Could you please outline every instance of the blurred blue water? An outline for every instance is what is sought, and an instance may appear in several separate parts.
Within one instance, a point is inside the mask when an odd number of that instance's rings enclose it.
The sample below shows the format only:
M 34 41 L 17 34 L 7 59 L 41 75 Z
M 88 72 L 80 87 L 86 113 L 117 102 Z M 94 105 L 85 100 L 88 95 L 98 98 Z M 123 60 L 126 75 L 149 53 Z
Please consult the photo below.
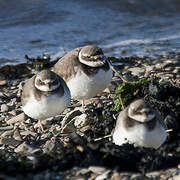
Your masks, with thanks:
M 0 67 L 6 63 L 11 64 L 25 62 L 24 55 L 27 54 L 33 57 L 44 53 L 49 54 L 54 58 L 62 55 L 70 49 L 84 45 L 93 44 L 102 47 L 106 54 L 106 55 L 121 56 L 128 56 L 134 54 L 141 56 L 145 55 L 150 56 L 157 54 L 163 54 L 168 51 L 179 51 L 180 45 L 180 4 L 179 0 L 106 0 L 20 0 L 0 0 Z

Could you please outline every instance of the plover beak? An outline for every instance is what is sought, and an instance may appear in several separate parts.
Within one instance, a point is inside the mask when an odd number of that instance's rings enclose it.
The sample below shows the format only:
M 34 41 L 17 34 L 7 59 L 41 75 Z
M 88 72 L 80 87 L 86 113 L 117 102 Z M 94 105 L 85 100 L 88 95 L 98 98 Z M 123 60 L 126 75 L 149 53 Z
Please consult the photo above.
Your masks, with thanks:
M 149 115 L 145 112 L 142 112 L 142 116 L 146 119 L 148 116 Z
M 50 84 L 48 83 L 47 82 L 46 86 L 49 90 L 50 88 Z
M 106 57 L 101 55 L 96 55 L 98 56 L 94 56 L 95 61 L 96 60 L 99 65 L 104 65 L 107 59 Z
M 105 63 L 105 62 L 107 58 L 103 55 L 97 55 L 93 57 L 95 58 L 93 59 L 98 60 Z

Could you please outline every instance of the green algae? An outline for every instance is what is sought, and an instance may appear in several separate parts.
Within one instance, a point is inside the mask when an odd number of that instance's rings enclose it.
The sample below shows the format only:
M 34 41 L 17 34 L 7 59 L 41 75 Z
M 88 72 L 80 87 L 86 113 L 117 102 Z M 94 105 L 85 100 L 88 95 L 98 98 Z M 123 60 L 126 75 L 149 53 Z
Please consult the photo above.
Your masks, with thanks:
M 136 92 L 142 88 L 143 86 L 148 84 L 149 81 L 150 83 L 150 78 L 143 78 L 138 81 L 131 81 L 125 82 L 121 84 L 117 87 L 116 92 L 115 90 L 116 95 L 114 99 L 114 103 L 115 105 L 112 110 L 118 111 L 123 109 L 123 105 L 125 106 L 129 105 L 127 103 L 132 100 L 135 96 Z M 121 102 L 122 99 L 122 104 Z

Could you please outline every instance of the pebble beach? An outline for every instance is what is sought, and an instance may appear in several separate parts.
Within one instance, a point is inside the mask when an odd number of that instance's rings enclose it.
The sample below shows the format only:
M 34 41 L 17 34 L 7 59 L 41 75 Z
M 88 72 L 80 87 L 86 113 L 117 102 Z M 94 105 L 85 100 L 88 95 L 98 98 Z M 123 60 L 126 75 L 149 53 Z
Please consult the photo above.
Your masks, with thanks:
M 112 180 L 125 179 L 159 179 L 178 180 L 180 176 L 180 124 L 179 120 L 180 114 L 180 54 L 171 52 L 167 55 L 158 56 L 155 60 L 148 57 L 129 56 L 125 58 L 109 57 L 108 58 L 115 70 L 111 84 L 100 94 L 93 98 L 88 100 L 85 111 L 81 110 L 80 102 L 72 101 L 70 106 L 63 112 L 59 115 L 44 121 L 44 133 L 40 130 L 39 125 L 36 120 L 29 118 L 23 114 L 21 107 L 20 92 L 20 83 L 33 76 L 36 72 L 33 66 L 28 66 L 26 63 L 12 66 L 4 66 L 0 68 L 0 169 L 0 178 L 9 180 L 22 179 L 31 179 L 35 180 L 48 179 L 63 179 L 90 180 L 94 179 L 99 180 L 108 179 Z M 143 97 L 151 103 L 160 113 L 163 117 L 167 128 L 168 137 L 165 143 L 157 150 L 139 147 L 127 144 L 121 146 L 117 146 L 112 143 L 111 133 L 114 129 L 118 112 L 114 109 L 115 105 L 114 101 L 117 87 L 123 83 L 122 78 L 129 82 L 138 81 L 143 78 L 147 78 L 152 79 L 134 94 L 133 98 Z M 53 66 L 54 62 L 50 62 L 49 67 Z

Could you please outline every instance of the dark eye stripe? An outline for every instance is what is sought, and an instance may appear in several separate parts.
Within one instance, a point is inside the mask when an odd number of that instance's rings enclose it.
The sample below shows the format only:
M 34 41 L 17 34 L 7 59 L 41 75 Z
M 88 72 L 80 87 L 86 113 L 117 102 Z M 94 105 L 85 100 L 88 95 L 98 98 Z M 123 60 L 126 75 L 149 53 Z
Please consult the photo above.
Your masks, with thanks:
M 58 80 L 57 79 L 55 80 L 51 83 L 53 85 L 57 85 L 58 84 Z
M 43 85 L 44 83 L 39 79 L 38 78 L 37 84 L 39 85 Z

